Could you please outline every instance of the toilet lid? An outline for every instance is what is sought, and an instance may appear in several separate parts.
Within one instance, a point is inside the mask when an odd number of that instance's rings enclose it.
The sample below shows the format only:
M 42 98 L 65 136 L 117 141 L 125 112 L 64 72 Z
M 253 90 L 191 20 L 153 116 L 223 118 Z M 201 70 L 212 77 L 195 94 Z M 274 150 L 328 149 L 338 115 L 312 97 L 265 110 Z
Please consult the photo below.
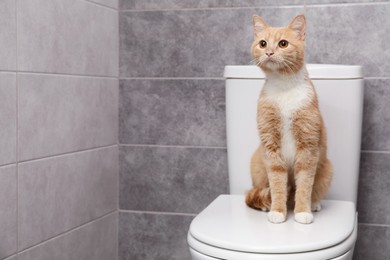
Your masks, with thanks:
M 353 202 L 345 201 L 333 201 L 329 200 L 321 202 L 322 210 L 314 213 L 314 222 L 310 224 L 301 224 L 294 221 L 293 212 L 289 211 L 286 222 L 279 224 L 270 223 L 267 219 L 267 213 L 247 207 L 245 203 L 245 199 L 243 195 L 221 195 L 215 200 L 192 221 L 189 232 L 194 238 L 203 243 L 216 247 L 237 251 L 255 253 L 295 253 L 312 251 L 334 246 L 349 237 L 353 231 L 355 224 L 355 207 Z

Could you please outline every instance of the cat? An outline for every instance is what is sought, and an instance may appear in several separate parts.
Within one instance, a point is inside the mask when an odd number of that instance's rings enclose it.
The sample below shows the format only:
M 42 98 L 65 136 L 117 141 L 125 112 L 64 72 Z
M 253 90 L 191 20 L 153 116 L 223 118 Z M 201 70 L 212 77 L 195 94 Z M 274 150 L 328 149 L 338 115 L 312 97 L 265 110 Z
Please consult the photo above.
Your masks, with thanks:
M 258 99 L 257 116 L 257 126 L 260 139 L 260 145 L 253 155 L 251 161 L 251 173 L 253 188 L 246 193 L 246 204 L 250 207 L 266 211 L 268 220 L 273 223 L 281 223 L 287 220 L 287 208 L 294 208 L 294 215 L 295 221 L 305 224 L 313 223 L 314 218 L 312 212 L 321 210 L 320 201 L 325 195 L 331 183 L 333 172 L 332 165 L 327 156 L 326 130 L 319 108 L 317 94 L 307 72 L 304 59 L 306 28 L 306 18 L 302 14 L 295 17 L 287 27 L 277 28 L 269 27 L 260 16 L 253 15 L 254 40 L 250 49 L 255 63 L 266 75 L 265 83 Z

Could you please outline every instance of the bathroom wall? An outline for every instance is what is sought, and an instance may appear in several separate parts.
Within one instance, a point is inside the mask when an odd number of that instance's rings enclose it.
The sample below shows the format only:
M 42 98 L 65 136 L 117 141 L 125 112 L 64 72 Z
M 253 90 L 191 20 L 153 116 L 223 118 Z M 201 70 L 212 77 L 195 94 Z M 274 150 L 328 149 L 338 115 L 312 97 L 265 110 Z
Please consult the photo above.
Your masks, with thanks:
M 307 61 L 312 63 L 360 64 L 364 66 L 365 80 L 365 99 L 358 209 L 359 213 L 359 234 L 354 259 L 387 259 L 390 254 L 390 206 L 388 202 L 390 195 L 390 144 L 389 137 L 390 55 L 388 44 L 390 37 L 390 3 L 383 1 L 348 0 L 218 1 L 162 1 L 120 0 L 119 24 L 120 34 L 119 68 L 120 72 L 119 160 L 120 174 L 119 259 L 190 259 L 186 247 L 186 232 L 193 217 L 219 194 L 228 192 L 228 180 L 226 164 L 226 149 L 223 69 L 225 65 L 250 64 L 249 47 L 252 35 L 251 18 L 253 14 L 259 14 L 271 24 L 277 26 L 287 24 L 297 13 L 306 13 L 308 21 Z
M 117 0 L 97 0 L 93 1 L 77 0 L 0 0 L 0 9 L 0 180 L 0 259 L 14 260 L 117 259 L 118 159 L 117 134 L 118 116 L 118 6 Z

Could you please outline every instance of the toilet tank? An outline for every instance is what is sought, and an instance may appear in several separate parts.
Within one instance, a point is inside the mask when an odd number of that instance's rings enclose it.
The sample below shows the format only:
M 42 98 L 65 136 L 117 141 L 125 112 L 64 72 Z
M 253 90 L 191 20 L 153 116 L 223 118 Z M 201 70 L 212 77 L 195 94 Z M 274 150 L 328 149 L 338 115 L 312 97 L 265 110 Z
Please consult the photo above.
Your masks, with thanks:
M 320 108 L 326 126 L 328 139 L 328 157 L 333 164 L 334 174 L 331 186 L 325 199 L 353 201 L 356 206 L 358 184 L 363 104 L 363 87 L 362 68 L 358 66 L 314 64 L 308 64 L 307 69 L 318 95 Z M 250 160 L 253 153 L 260 144 L 256 123 L 257 101 L 264 82 L 265 75 L 257 66 L 226 66 L 224 74 L 226 81 L 226 110 L 228 159 L 230 194 L 243 194 L 252 186 L 250 175 Z

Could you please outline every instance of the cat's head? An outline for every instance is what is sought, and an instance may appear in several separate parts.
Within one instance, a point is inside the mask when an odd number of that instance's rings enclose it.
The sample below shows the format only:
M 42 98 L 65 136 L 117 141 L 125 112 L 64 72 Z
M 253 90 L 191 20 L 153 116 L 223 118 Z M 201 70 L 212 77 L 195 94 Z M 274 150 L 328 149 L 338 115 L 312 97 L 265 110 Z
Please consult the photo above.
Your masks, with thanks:
M 294 74 L 301 70 L 304 64 L 305 33 L 306 31 L 306 21 L 305 16 L 302 14 L 295 17 L 291 23 L 286 27 L 277 28 L 269 26 L 260 16 L 253 15 L 254 40 L 251 47 L 251 52 L 255 62 L 265 73 Z

